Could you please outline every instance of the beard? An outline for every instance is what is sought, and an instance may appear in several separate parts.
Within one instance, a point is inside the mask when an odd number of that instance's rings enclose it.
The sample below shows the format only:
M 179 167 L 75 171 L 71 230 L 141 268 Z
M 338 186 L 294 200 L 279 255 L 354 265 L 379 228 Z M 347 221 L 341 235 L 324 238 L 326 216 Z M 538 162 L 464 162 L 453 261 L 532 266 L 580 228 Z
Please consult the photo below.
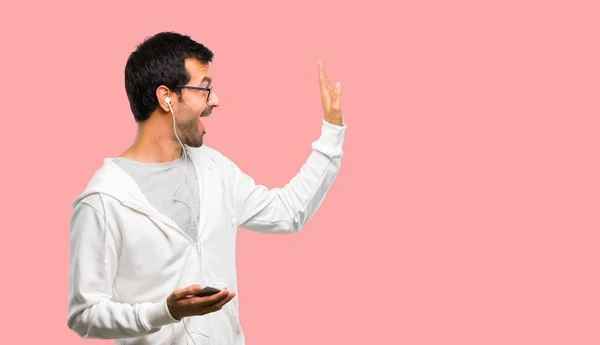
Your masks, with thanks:
M 190 109 L 186 107 L 180 110 L 180 122 L 178 130 L 181 134 L 182 140 L 185 145 L 196 148 L 203 146 L 203 138 L 206 133 L 205 128 L 200 119 L 202 117 L 210 115 L 212 108 L 208 107 L 200 114 L 195 113 Z

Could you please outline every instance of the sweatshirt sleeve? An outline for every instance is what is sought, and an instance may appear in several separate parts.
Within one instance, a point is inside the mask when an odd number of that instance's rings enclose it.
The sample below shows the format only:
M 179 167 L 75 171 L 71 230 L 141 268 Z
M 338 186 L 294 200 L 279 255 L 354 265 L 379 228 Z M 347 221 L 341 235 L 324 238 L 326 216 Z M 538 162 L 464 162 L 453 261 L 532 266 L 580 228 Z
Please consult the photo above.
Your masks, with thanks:
M 338 174 L 343 153 L 342 148 L 346 129 L 346 125 L 340 126 L 334 125 L 322 120 L 320 137 L 312 143 L 312 149 L 307 159 L 298 172 L 284 187 L 270 189 L 262 185 L 257 185 L 253 179 L 241 171 L 239 167 L 234 165 L 234 175 L 233 202 L 237 223 L 242 227 L 253 231 L 269 233 L 284 233 L 300 231 L 317 211 Z
M 84 200 L 74 208 L 70 224 L 70 251 L 69 274 L 68 327 L 83 338 L 92 338 L 109 339 L 126 338 L 147 335 L 157 332 L 165 324 L 179 322 L 171 317 L 166 304 L 166 298 L 162 301 L 133 304 L 119 303 L 112 301 L 112 283 L 115 277 L 117 264 L 117 249 L 114 237 L 108 227 L 101 207 L 93 206 Z

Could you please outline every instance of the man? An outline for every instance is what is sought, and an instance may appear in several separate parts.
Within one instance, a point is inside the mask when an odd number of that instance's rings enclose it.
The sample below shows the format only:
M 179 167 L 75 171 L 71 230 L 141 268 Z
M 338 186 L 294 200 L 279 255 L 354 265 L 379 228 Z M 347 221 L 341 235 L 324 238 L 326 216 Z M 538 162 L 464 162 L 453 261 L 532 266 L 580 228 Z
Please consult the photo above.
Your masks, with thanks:
M 118 157 L 106 158 L 74 203 L 70 227 L 70 277 L 68 327 L 83 338 L 115 339 L 118 344 L 196 344 L 229 345 L 244 344 L 244 336 L 239 323 L 235 258 L 236 231 L 238 227 L 265 233 L 292 233 L 301 230 L 317 210 L 338 173 L 345 131 L 340 104 L 341 88 L 331 86 L 319 61 L 319 77 L 324 115 L 320 137 L 312 143 L 312 150 L 301 170 L 285 187 L 271 189 L 258 185 L 228 158 L 203 144 L 205 130 L 200 118 L 209 115 L 219 104 L 219 98 L 211 86 L 209 67 L 214 55 L 209 49 L 186 36 L 164 31 L 142 42 L 130 56 L 125 67 L 125 88 L 138 129 L 134 143 Z M 203 287 L 217 288 L 220 292 L 207 296 L 197 296 Z

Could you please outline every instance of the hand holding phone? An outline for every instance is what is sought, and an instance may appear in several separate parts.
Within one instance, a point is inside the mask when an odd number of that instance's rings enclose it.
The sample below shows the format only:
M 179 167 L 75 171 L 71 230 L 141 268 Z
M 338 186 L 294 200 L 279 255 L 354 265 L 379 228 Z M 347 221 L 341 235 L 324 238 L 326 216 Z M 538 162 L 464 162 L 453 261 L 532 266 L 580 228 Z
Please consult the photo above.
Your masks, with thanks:
M 208 286 L 203 288 L 197 284 L 176 290 L 167 297 L 167 305 L 169 312 L 173 318 L 180 320 L 184 317 L 199 315 L 203 315 L 214 312 L 219 311 L 223 306 L 234 298 L 236 294 L 225 289 L 219 289 Z

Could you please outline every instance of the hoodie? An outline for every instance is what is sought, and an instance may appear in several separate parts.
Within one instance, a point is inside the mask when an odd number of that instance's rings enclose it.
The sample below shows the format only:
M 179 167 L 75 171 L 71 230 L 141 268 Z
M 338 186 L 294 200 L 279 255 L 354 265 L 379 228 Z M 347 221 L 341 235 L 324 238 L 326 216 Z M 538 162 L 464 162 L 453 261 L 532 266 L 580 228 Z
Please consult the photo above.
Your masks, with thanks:
M 205 145 L 199 148 L 185 148 L 199 179 L 201 206 L 197 241 L 193 241 L 176 223 L 152 207 L 133 179 L 115 163 L 113 158 L 106 158 L 100 168 L 96 171 L 83 191 L 74 201 L 70 225 L 70 257 L 69 268 L 68 327 L 82 338 L 112 339 L 119 345 L 177 345 L 184 344 L 207 345 L 243 345 L 246 341 L 240 324 L 235 261 L 236 234 L 238 227 L 264 233 L 292 233 L 300 231 L 317 211 L 339 171 L 346 126 L 336 126 L 322 121 L 320 137 L 312 143 L 312 150 L 299 172 L 284 187 L 271 189 L 258 184 L 223 154 Z M 204 315 L 174 319 L 167 308 L 166 299 L 174 290 L 196 284 L 234 291 L 237 295 L 219 311 Z

